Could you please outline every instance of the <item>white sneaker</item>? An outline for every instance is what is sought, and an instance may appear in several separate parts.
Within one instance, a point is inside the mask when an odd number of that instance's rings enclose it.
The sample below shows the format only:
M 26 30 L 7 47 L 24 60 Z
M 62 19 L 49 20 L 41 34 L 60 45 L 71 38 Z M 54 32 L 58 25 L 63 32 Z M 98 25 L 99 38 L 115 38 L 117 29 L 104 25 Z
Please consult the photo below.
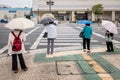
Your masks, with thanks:
M 49 57 L 49 54 L 46 54 L 46 57 Z

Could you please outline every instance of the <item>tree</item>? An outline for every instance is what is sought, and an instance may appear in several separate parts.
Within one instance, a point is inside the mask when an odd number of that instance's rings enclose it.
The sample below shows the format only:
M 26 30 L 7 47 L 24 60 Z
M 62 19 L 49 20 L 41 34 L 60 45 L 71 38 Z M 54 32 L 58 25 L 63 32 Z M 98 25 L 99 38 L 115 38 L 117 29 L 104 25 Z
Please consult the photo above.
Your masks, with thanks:
M 92 11 L 96 16 L 96 21 L 99 21 L 100 14 L 101 16 L 104 12 L 103 9 L 104 9 L 102 5 L 103 4 L 97 4 L 92 6 Z

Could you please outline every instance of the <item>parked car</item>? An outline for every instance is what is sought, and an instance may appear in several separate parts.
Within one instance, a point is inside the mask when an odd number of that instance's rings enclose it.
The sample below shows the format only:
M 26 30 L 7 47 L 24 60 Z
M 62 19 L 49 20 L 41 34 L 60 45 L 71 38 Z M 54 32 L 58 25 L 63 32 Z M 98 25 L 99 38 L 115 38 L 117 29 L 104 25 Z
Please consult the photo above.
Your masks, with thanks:
M 3 23 L 8 23 L 8 19 L 1 19 L 0 22 Z

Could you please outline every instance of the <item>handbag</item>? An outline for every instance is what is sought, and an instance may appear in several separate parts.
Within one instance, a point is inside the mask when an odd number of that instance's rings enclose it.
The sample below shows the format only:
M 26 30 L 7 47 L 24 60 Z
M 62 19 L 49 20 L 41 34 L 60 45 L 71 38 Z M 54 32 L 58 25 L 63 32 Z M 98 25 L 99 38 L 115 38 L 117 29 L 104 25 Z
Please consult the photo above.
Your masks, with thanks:
M 43 36 L 45 39 L 47 37 L 48 33 L 46 31 Z
M 80 32 L 79 37 L 84 38 L 84 32 Z

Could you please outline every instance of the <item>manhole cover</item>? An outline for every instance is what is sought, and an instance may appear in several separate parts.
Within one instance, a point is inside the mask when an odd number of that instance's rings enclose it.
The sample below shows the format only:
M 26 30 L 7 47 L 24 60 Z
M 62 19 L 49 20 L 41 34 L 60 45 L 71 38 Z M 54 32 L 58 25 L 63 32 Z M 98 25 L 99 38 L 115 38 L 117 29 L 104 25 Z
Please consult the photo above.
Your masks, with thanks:
M 78 69 L 77 65 L 75 61 L 56 61 L 56 66 L 58 75 L 80 75 L 80 73 Z

